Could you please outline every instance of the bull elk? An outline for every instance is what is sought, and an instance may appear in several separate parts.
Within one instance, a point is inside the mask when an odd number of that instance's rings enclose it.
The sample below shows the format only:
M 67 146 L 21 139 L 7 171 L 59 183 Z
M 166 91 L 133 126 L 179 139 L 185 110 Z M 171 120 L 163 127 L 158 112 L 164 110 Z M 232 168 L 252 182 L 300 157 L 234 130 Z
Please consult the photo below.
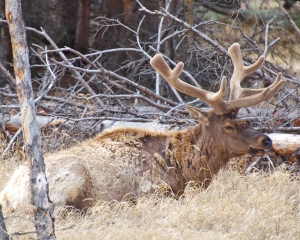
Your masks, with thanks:
M 50 193 L 50 199 L 57 205 L 72 205 L 80 209 L 91 206 L 98 200 L 108 201 L 113 200 L 120 201 L 126 197 L 135 198 L 151 194 L 161 185 L 168 185 L 175 194 L 182 194 L 188 182 L 192 181 L 207 186 L 214 176 L 231 158 L 247 154 L 261 156 L 273 146 L 270 138 L 250 127 L 244 120 L 235 119 L 239 108 L 254 105 L 271 98 L 281 89 L 284 83 L 279 72 L 273 84 L 263 89 L 251 89 L 241 88 L 240 83 L 244 77 L 254 72 L 261 67 L 264 61 L 263 55 L 252 66 L 244 66 L 239 44 L 235 43 L 228 50 L 234 64 L 234 71 L 230 83 L 230 95 L 227 101 L 223 100 L 227 84 L 225 76 L 221 82 L 220 90 L 214 93 L 189 85 L 178 78 L 183 69 L 183 63 L 179 62 L 172 71 L 160 55 L 155 55 L 150 62 L 169 84 L 179 91 L 207 102 L 214 109 L 208 112 L 204 112 L 188 105 L 187 110 L 192 118 L 199 122 L 196 126 L 192 126 L 183 131 L 162 131 L 144 130 L 133 128 L 123 128 L 107 131 L 81 144 L 45 157 Z M 1 193 L 0 201 L 3 205 L 14 209 L 23 208 L 25 203 L 30 203 L 31 197 L 29 187 L 28 169 L 27 165 L 22 165 L 14 173 Z

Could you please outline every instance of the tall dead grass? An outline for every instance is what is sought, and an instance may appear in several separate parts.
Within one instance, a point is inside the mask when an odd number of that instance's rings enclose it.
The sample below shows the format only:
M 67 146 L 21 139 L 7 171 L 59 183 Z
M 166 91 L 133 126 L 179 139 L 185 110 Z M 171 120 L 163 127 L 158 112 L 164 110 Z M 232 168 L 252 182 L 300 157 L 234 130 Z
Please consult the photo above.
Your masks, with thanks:
M 128 202 L 100 202 L 85 213 L 69 208 L 56 208 L 55 212 L 56 218 L 55 222 L 57 239 L 120 239 L 124 240 L 129 239 L 221 239 L 300 239 L 300 182 L 299 177 L 293 177 L 281 167 L 272 173 L 257 172 L 246 175 L 241 174 L 239 164 L 235 164 L 230 164 L 227 169 L 220 172 L 214 179 L 208 189 L 199 189 L 190 184 L 184 196 L 178 200 L 169 197 L 154 196 L 150 198 L 139 199 L 135 204 Z M 36 235 L 31 233 L 35 231 L 33 216 L 20 213 L 8 213 L 3 208 L 8 232 L 12 239 L 35 239 Z M 7 158 L 1 159 L 0 166 L 0 191 L 17 165 L 21 164 L 19 156 L 16 151 Z M 6 145 L 4 139 L 0 140 L 0 149 Z
M 277 169 L 274 173 L 270 174 L 259 172 L 244 176 L 236 171 L 227 169 L 219 173 L 207 190 L 197 189 L 191 186 L 186 192 L 184 197 L 178 200 L 171 198 L 159 198 L 154 196 L 150 198 L 140 199 L 135 205 L 128 202 L 100 202 L 85 214 L 78 211 L 65 208 L 56 208 L 56 234 L 58 239 L 194 239 L 300 239 L 300 197 L 299 178 L 291 177 L 289 173 L 281 169 Z M 35 231 L 31 216 L 16 213 L 10 214 L 5 214 L 7 226 L 9 233 Z M 29 239 L 29 235 L 18 236 L 14 235 L 12 239 Z

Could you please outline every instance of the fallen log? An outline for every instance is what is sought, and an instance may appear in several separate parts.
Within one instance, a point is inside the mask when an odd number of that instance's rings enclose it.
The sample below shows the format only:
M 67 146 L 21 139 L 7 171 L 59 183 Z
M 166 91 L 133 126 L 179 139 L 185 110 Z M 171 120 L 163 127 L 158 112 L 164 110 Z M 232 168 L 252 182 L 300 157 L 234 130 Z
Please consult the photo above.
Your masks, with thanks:
M 273 133 L 269 133 L 271 134 L 266 134 L 272 139 L 273 143 L 273 150 L 276 154 L 281 155 L 292 155 L 300 146 L 300 135 L 298 134 L 293 134 Z
M 77 123 L 81 129 L 87 131 L 92 128 L 95 132 L 100 132 L 105 129 L 111 128 L 122 127 L 136 127 L 144 129 L 152 129 L 163 130 L 174 129 L 174 127 L 166 124 L 161 124 L 155 121 L 149 122 L 132 122 L 120 121 L 104 120 L 100 122 L 102 123 L 93 128 L 93 124 L 95 124 L 95 121 L 85 121 Z M 271 133 L 267 135 L 272 139 L 273 143 L 273 151 L 278 155 L 292 155 L 296 149 L 300 147 L 300 134 Z M 40 116 L 37 116 L 37 120 L 39 128 L 46 126 L 55 126 L 60 124 L 64 124 L 67 128 L 72 126 L 76 123 L 73 121 L 60 118 Z M 21 126 L 21 120 L 20 116 L 12 116 L 8 119 L 1 119 L 5 129 L 12 132 L 16 132 Z
M 50 126 L 57 126 L 63 123 L 65 128 L 72 128 L 75 124 L 83 131 L 90 131 L 91 129 L 96 133 L 98 133 L 105 129 L 111 128 L 126 127 L 131 127 L 149 129 L 165 130 L 170 129 L 175 127 L 170 124 L 161 124 L 154 120 L 149 120 L 146 122 L 136 121 L 128 122 L 130 121 L 114 120 L 100 120 L 101 124 L 94 126 L 98 119 L 92 120 L 84 120 L 80 121 L 80 120 L 76 121 L 64 118 L 51 117 L 45 116 L 37 116 L 37 123 L 39 128 Z M 0 124 L 4 125 L 1 128 L 13 133 L 17 132 L 21 127 L 21 116 L 12 116 L 8 118 L 0 118 Z

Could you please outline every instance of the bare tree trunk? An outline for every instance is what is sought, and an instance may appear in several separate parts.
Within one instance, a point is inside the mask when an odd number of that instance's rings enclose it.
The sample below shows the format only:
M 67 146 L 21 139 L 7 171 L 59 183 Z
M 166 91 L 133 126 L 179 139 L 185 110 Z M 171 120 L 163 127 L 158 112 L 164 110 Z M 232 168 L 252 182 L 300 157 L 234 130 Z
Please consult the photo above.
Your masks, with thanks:
M 56 0 L 51 2 L 56 2 L 55 5 L 57 8 L 59 12 L 57 15 L 59 27 L 60 32 L 62 30 L 64 31 L 62 36 L 58 35 L 59 39 L 53 39 L 58 46 L 60 47 L 69 46 L 73 48 L 74 48 L 75 44 L 76 32 L 76 27 L 78 20 L 79 3 L 78 1 L 80 0 L 73 1 L 75 0 Z M 51 31 L 46 31 L 49 32 Z
M 8 236 L 4 220 L 2 210 L 2 206 L 0 203 L 0 239 L 3 240 L 9 240 L 9 236 Z
M 9 37 L 8 28 L 6 25 L 2 24 L 1 23 L 0 30 L 0 62 L 3 67 L 9 71 L 12 72 L 12 68 L 11 68 L 9 63 L 12 62 L 12 56 L 11 45 Z M 1 70 L 0 75 L 0 87 L 2 87 L 8 82 L 6 78 L 4 73 Z M 0 0 L 0 16 L 3 16 L 5 13 L 5 2 L 4 0 Z
M 79 0 L 80 4 L 79 9 L 77 26 L 76 30 L 75 49 L 80 52 L 82 53 L 86 53 L 88 49 L 89 45 L 88 39 L 89 37 L 89 25 L 90 5 L 90 0 Z
M 37 125 L 35 108 L 31 82 L 31 74 L 29 66 L 28 47 L 26 37 L 26 32 L 21 11 L 21 0 L 5 0 L 5 7 L 6 17 L 8 24 L 11 38 L 13 53 L 14 65 L 14 69 L 17 87 L 17 92 L 20 104 L 22 120 L 23 133 L 26 150 L 27 159 L 30 167 L 30 178 L 32 198 L 32 203 L 34 206 L 34 213 L 35 223 L 38 239 L 55 239 L 53 219 L 53 212 L 54 208 L 48 197 L 48 185 L 45 173 L 45 166 L 41 148 L 39 132 Z

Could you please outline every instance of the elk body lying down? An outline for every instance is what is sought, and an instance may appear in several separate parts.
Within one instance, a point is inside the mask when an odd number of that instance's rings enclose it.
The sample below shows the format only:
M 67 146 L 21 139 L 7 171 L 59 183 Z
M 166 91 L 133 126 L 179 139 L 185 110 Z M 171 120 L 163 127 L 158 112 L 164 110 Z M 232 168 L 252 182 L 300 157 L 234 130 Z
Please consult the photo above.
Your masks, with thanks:
M 211 93 L 183 83 L 178 77 L 182 70 L 182 64 L 178 64 L 172 71 L 159 55 L 152 59 L 151 64 L 169 83 L 180 91 L 205 100 L 215 109 L 207 113 L 193 107 L 187 106 L 190 116 L 200 123 L 183 131 L 154 131 L 129 128 L 123 128 L 107 131 L 90 140 L 76 146 L 45 157 L 50 194 L 50 198 L 55 205 L 72 205 L 80 209 L 91 206 L 98 200 L 121 200 L 125 198 L 136 198 L 151 194 L 162 184 L 167 184 L 175 194 L 181 194 L 189 181 L 194 181 L 207 186 L 215 174 L 233 157 L 249 154 L 261 156 L 273 146 L 270 138 L 250 127 L 244 121 L 236 119 L 238 108 L 252 105 L 267 99 L 277 93 L 282 86 L 281 74 L 279 74 L 275 82 L 268 88 L 260 90 L 241 89 L 239 84 L 243 77 L 257 70 L 262 64 L 261 59 L 249 67 L 241 65 L 241 54 L 238 44 L 233 44 L 229 50 L 235 66 L 235 71 L 231 80 L 231 95 L 229 101 L 222 101 L 226 84 L 224 79 L 219 93 Z M 28 167 L 24 165 L 17 169 L 1 193 L 0 201 L 3 205 L 14 209 L 23 208 L 31 199 L 29 186 Z

